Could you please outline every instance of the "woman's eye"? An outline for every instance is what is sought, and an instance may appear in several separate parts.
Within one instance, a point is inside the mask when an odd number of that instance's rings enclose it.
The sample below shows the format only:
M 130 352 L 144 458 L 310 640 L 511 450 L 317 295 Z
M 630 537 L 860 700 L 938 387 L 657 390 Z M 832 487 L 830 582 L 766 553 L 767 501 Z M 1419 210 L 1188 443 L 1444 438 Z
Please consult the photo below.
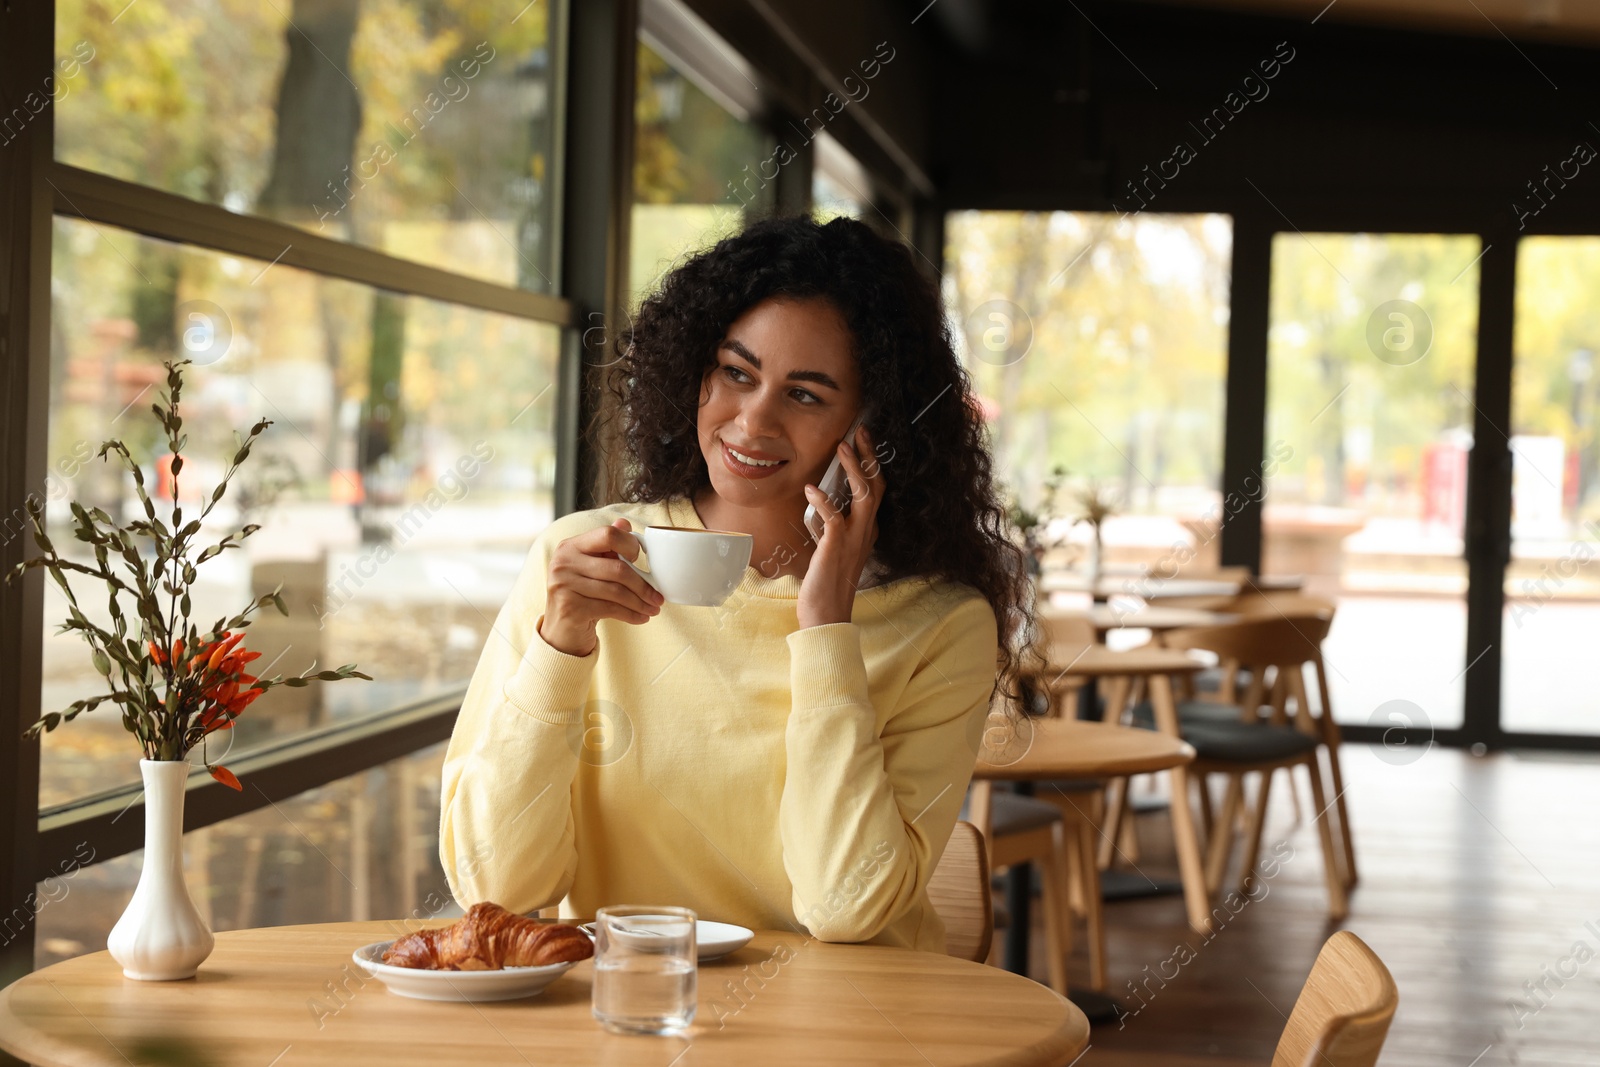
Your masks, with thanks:
M 729 379 L 736 382 L 747 380 L 746 376 L 740 368 L 730 365 L 724 365 L 724 371 Z
M 791 395 L 795 397 L 804 404 L 820 403 L 820 399 L 808 391 L 801 389 L 796 389 L 791 391 Z

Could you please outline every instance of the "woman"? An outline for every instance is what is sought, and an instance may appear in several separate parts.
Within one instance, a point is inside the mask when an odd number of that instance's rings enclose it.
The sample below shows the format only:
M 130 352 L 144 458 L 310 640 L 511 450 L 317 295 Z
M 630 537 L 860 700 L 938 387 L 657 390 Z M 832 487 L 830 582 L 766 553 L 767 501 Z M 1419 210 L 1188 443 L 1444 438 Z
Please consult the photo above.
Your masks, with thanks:
M 949 342 L 938 293 L 903 248 L 853 220 L 765 219 L 672 271 L 618 345 L 628 482 L 624 503 L 560 517 L 540 535 L 480 657 L 442 769 L 441 862 L 462 905 L 488 899 L 523 913 L 561 901 L 565 918 L 617 903 L 687 904 L 702 917 L 757 928 L 804 929 L 824 941 L 869 941 L 942 952 L 944 932 L 925 891 L 963 802 L 993 690 L 1017 676 L 1010 638 L 1029 625 L 1020 551 L 1006 538 L 977 407 Z M 629 531 L 651 524 L 750 533 L 754 550 L 742 584 L 720 609 L 668 604 L 620 559 L 639 555 Z M 848 475 L 853 502 L 843 515 L 815 487 L 836 453 Z M 812 544 L 801 521 L 808 502 L 826 519 L 820 541 Z M 868 418 L 851 443 L 841 440 L 865 404 Z

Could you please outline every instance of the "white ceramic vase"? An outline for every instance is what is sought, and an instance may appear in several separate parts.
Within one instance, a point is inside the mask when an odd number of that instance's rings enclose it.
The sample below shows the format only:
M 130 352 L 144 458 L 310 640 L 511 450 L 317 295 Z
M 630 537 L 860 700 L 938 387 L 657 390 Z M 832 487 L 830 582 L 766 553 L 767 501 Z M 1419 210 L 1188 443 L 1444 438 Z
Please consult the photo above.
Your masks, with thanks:
M 191 768 L 187 760 L 157 761 L 141 759 L 140 765 L 145 788 L 145 844 L 141 874 L 132 899 L 111 932 L 107 944 L 109 954 L 122 966 L 125 977 L 142 980 L 171 980 L 191 978 L 213 949 L 215 939 L 198 911 L 188 891 L 183 872 L 182 829 L 186 782 Z

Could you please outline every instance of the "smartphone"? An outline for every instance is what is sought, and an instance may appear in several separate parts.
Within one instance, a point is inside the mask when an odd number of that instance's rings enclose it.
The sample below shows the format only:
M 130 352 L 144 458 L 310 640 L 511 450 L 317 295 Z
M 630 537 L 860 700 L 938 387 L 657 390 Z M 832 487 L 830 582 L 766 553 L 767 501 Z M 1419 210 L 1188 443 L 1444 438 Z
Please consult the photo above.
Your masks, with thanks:
M 844 515 L 849 513 L 852 496 L 846 471 L 843 467 L 841 457 L 836 453 L 817 486 Z M 814 541 L 820 542 L 825 522 L 823 516 L 808 502 L 802 522 Z M 844 441 L 854 448 L 856 434 L 868 415 L 868 410 L 864 407 L 847 431 Z

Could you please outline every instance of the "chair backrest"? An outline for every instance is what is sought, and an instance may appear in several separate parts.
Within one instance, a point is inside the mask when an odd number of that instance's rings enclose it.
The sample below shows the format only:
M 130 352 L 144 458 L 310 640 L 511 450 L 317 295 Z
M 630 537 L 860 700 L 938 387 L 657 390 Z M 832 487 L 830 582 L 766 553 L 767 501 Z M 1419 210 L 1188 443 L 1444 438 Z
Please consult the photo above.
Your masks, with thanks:
M 1262 615 L 1278 615 L 1297 618 L 1309 615 L 1327 615 L 1331 618 L 1337 606 L 1333 601 L 1298 591 L 1268 590 L 1245 587 L 1233 602 L 1219 610 L 1247 616 Z
M 1320 725 L 1305 686 L 1305 664 L 1314 665 L 1321 686 L 1321 645 L 1331 627 L 1332 611 L 1291 616 L 1272 613 L 1246 616 L 1232 623 L 1177 629 L 1166 633 L 1164 640 L 1170 648 L 1203 650 L 1215 654 L 1222 663 L 1226 677 L 1222 702 L 1239 704 L 1252 717 L 1263 704 L 1272 704 L 1271 722 L 1280 726 L 1289 719 L 1288 702 L 1293 698 L 1295 725 L 1309 733 L 1317 734 Z M 1241 669 L 1249 672 L 1249 683 L 1243 696 L 1238 696 L 1231 683 Z
M 1398 1003 L 1398 992 L 1389 970 L 1364 942 L 1348 931 L 1335 932 L 1321 950 L 1291 1014 L 1272 1061 L 1272 1067 L 1372 1067 L 1376 1063 Z
M 1078 648 L 1098 643 L 1098 634 L 1091 619 L 1083 613 L 1066 613 L 1054 611 L 1039 611 L 1038 619 L 1044 647 Z
M 983 838 L 976 825 L 958 820 L 928 886 L 928 899 L 946 927 L 946 950 L 949 955 L 982 963 L 989 957 L 994 922 L 988 858 Z
M 1182 649 L 1196 649 L 1215 653 L 1220 659 L 1237 661 L 1247 668 L 1295 667 L 1314 660 L 1331 624 L 1332 613 L 1299 615 L 1290 617 L 1273 613 L 1248 615 L 1238 621 L 1211 626 L 1189 627 L 1169 631 L 1165 638 L 1167 647 Z

